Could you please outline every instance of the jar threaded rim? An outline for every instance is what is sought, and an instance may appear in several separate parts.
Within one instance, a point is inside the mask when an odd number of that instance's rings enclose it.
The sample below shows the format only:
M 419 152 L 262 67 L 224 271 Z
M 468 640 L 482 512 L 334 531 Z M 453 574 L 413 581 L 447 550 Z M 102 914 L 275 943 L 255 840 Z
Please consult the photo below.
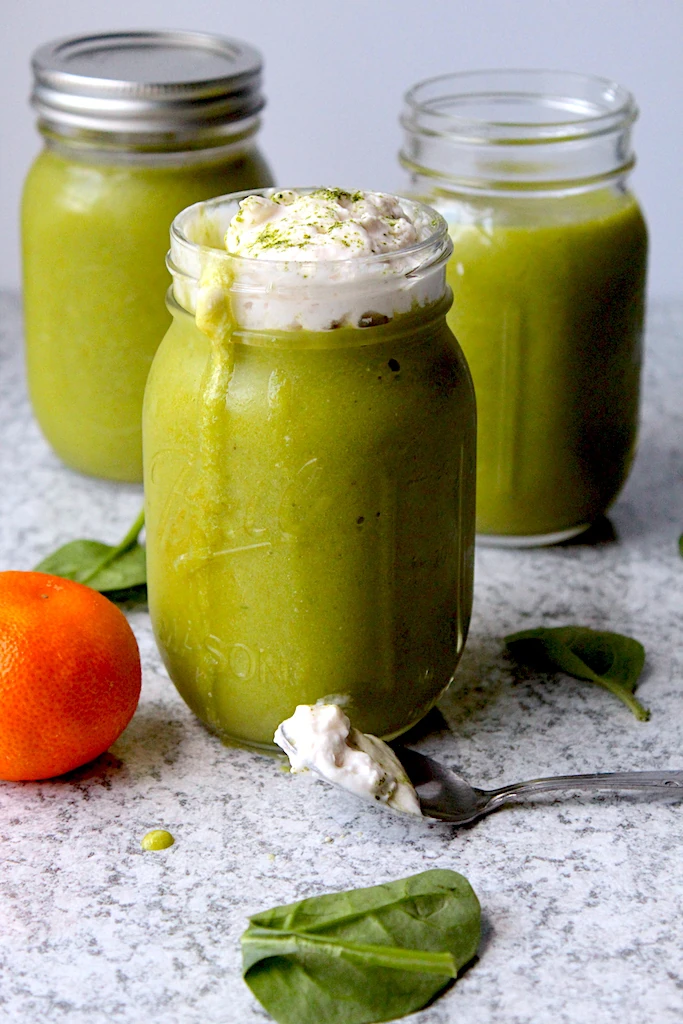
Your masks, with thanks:
M 261 89 L 262 60 L 258 51 L 247 43 L 207 33 L 156 30 L 115 32 L 69 37 L 50 42 L 36 51 L 32 60 L 34 83 L 31 102 L 37 112 L 41 128 L 66 136 L 82 134 L 118 135 L 141 142 L 174 137 L 186 141 L 234 133 L 236 123 L 256 116 L 265 104 Z
M 406 93 L 400 121 L 406 133 L 400 161 L 411 173 L 460 183 L 471 191 L 530 188 L 558 189 L 582 182 L 588 184 L 621 177 L 633 168 L 635 160 L 631 144 L 631 128 L 639 113 L 631 92 L 611 80 L 581 73 L 525 69 L 460 72 L 439 76 L 417 83 Z

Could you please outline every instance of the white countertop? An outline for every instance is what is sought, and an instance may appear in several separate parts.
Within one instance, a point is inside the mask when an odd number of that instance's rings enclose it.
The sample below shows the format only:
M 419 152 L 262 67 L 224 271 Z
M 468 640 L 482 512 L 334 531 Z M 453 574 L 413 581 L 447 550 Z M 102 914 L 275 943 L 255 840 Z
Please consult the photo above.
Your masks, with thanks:
M 0 1019 L 23 1024 L 136 1024 L 155 1019 L 186 1024 L 254 1024 L 270 1020 L 241 980 L 239 940 L 249 914 L 310 895 L 391 880 L 434 866 L 454 868 L 468 877 L 482 902 L 484 926 L 480 957 L 449 992 L 409 1021 L 421 1024 L 679 1024 L 683 1016 L 683 802 L 673 796 L 570 796 L 506 808 L 466 830 L 395 817 L 308 777 L 287 775 L 276 760 L 224 747 L 192 716 L 169 682 L 155 647 L 146 610 L 129 612 L 144 658 L 143 692 L 138 712 L 111 751 L 86 768 L 49 783 L 0 784 Z M 683 527 L 683 301 L 651 304 L 641 446 L 631 478 L 610 515 L 618 540 L 531 551 L 481 551 L 477 554 L 475 604 L 471 633 L 455 686 L 417 744 L 484 788 L 545 774 L 632 769 L 683 768 L 683 563 L 676 546 Z M 25 399 L 18 298 L 6 292 L 0 302 L 0 569 L 27 569 L 60 544 L 81 535 L 117 542 L 139 510 L 141 489 L 87 479 L 63 468 L 42 440 Z M 615 698 L 598 687 L 564 678 L 546 680 L 515 668 L 503 652 L 502 635 L 519 629 L 571 623 L 607 628 L 639 638 L 648 656 L 638 695 L 653 713 L 649 723 L 640 723 Z M 164 852 L 142 852 L 139 840 L 154 826 L 170 829 L 177 843 Z

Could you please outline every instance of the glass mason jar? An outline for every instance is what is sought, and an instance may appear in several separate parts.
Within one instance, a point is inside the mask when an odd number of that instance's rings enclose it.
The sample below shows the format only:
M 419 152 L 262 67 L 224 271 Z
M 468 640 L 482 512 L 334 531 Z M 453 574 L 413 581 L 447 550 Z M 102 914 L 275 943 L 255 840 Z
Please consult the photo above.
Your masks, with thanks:
M 174 281 L 168 300 L 174 320 L 153 362 L 145 395 L 144 448 L 149 607 L 157 641 L 172 680 L 193 711 L 226 741 L 269 750 L 276 726 L 300 705 L 326 698 L 343 703 L 356 727 L 383 737 L 395 736 L 423 717 L 449 683 L 465 642 L 472 602 L 475 498 L 475 405 L 469 369 L 444 317 L 451 302 L 444 271 L 451 247 L 445 222 L 431 210 L 429 239 L 388 255 L 296 264 L 228 256 L 220 240 L 244 193 L 193 206 L 174 220 L 169 265 Z M 210 282 L 222 281 L 223 328 L 207 329 L 198 313 L 206 273 Z M 426 209 L 403 199 L 404 209 Z M 207 305 L 216 317 L 216 295 Z
M 35 85 L 32 99 L 45 145 L 29 173 L 24 192 L 22 217 L 25 324 L 29 391 L 35 415 L 48 442 L 67 465 L 93 475 L 127 481 L 141 480 L 141 411 L 145 383 L 153 355 L 169 323 L 164 301 L 167 283 L 164 261 L 171 221 L 187 204 L 232 190 L 269 184 L 272 176 L 255 143 L 263 101 L 260 90 L 261 62 L 258 52 L 243 43 L 199 33 L 127 32 L 62 40 L 39 49 L 33 59 Z
M 613 82 L 578 74 L 531 71 L 491 71 L 448 75 L 418 84 L 407 93 L 402 121 L 406 136 L 400 158 L 410 177 L 409 191 L 438 208 L 448 222 L 454 245 L 448 275 L 455 299 L 448 320 L 465 353 L 474 379 L 478 410 L 477 529 L 481 539 L 492 544 L 522 546 L 556 542 L 582 532 L 612 504 L 625 480 L 633 458 L 637 427 L 647 245 L 646 225 L 626 182 L 634 163 L 630 130 L 638 113 L 631 95 Z

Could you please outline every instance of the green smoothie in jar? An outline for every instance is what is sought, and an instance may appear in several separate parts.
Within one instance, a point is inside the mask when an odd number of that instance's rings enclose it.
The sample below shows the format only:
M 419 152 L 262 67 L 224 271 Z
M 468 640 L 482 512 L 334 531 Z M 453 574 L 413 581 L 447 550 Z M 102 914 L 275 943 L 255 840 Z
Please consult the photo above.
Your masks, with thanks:
M 246 44 L 197 33 L 132 32 L 63 40 L 40 49 L 33 60 L 36 82 L 33 98 L 45 144 L 26 180 L 22 213 L 25 324 L 29 390 L 34 411 L 47 440 L 67 465 L 93 475 L 129 481 L 141 480 L 141 414 L 144 389 L 152 358 L 170 320 L 164 302 L 167 280 L 164 264 L 170 222 L 187 205 L 227 191 L 269 184 L 271 174 L 254 141 L 261 107 L 259 54 Z
M 622 487 L 632 462 L 636 442 L 648 235 L 640 209 L 624 183 L 633 163 L 629 132 L 636 113 L 632 98 L 621 88 L 600 79 L 540 72 L 492 72 L 445 76 L 419 85 L 409 93 L 404 123 L 408 131 L 403 161 L 411 171 L 413 189 L 433 202 L 447 219 L 455 247 L 447 275 L 455 298 L 448 319 L 465 352 L 472 372 L 478 404 L 477 528 L 482 542 L 520 546 L 558 541 L 581 532 L 610 507 Z
M 451 298 L 445 286 L 445 264 L 450 248 L 444 222 L 427 207 L 380 194 L 322 190 L 309 193 L 271 191 L 225 198 L 187 209 L 174 223 L 170 263 L 175 281 L 169 300 L 174 321 L 155 358 L 145 396 L 144 449 L 149 601 L 156 638 L 172 679 L 194 712 L 225 740 L 270 750 L 275 727 L 299 705 L 330 699 L 347 708 L 360 729 L 385 737 L 399 734 L 424 715 L 450 681 L 462 651 L 471 611 L 474 519 L 474 400 L 468 368 L 444 318 Z

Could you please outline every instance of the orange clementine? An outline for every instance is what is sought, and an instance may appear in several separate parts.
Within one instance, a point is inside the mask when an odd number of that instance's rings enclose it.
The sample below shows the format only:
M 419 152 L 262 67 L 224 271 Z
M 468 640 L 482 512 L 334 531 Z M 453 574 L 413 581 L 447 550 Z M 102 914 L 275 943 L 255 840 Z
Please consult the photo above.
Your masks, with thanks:
M 141 685 L 141 667 L 137 643 L 124 614 L 103 595 L 82 584 L 39 572 L 0 571 L 0 779 L 16 781 L 51 778 L 78 767 L 103 753 L 123 731 L 137 707 Z

